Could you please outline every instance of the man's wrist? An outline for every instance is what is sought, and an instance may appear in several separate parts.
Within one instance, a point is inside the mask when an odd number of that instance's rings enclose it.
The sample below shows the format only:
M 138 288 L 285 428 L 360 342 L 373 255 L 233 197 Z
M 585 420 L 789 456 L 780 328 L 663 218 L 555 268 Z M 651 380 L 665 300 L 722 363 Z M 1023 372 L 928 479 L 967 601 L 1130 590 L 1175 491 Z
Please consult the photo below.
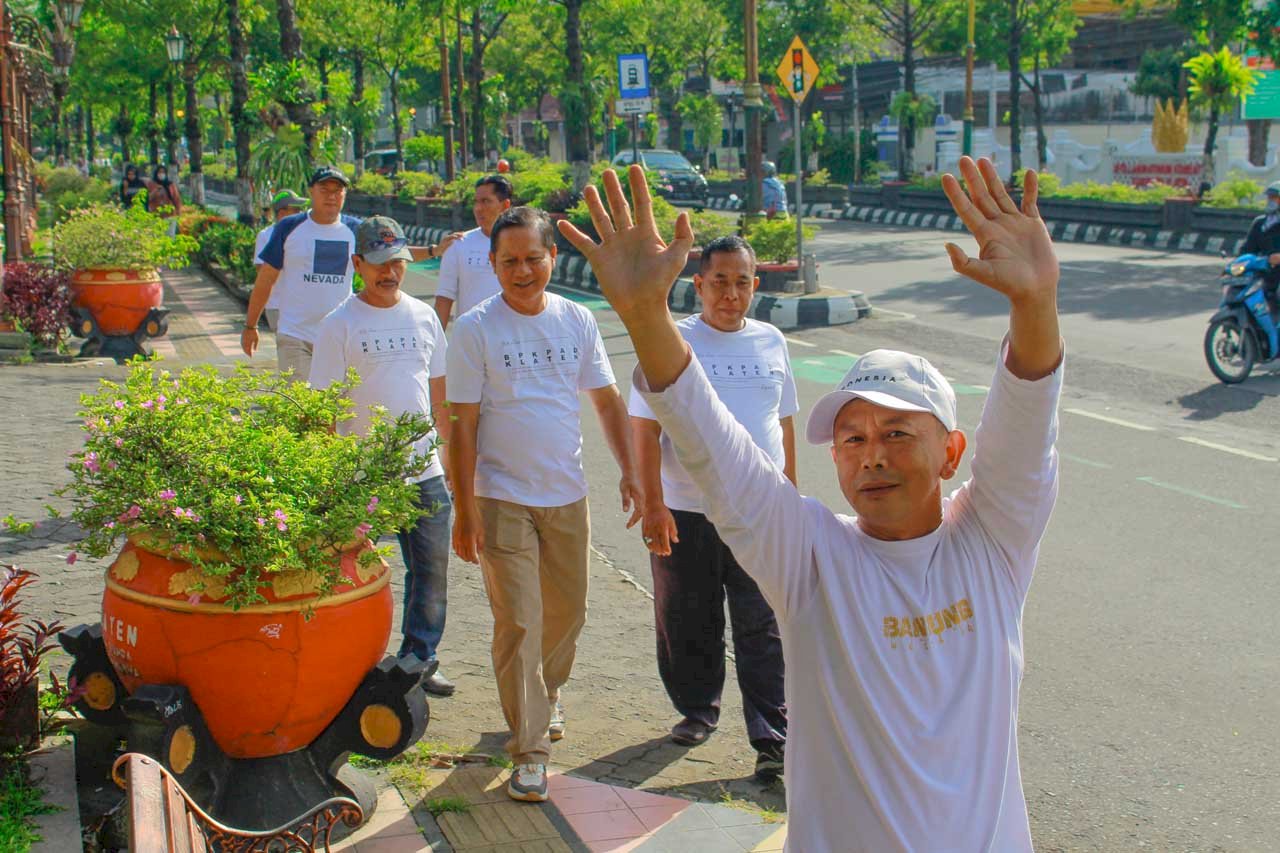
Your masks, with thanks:
M 243 327 L 245 331 L 257 331 L 258 323 L 257 321 L 251 322 L 247 320 L 246 321 Z

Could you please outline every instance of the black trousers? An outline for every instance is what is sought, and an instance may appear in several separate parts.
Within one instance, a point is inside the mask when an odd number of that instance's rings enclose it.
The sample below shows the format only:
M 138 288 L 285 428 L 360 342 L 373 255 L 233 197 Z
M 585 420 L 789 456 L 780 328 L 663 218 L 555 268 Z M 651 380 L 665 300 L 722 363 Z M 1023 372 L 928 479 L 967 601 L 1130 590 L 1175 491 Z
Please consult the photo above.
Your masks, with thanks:
M 677 712 L 712 726 L 718 725 L 722 691 L 725 679 L 725 603 L 727 598 L 739 686 L 742 694 L 748 737 L 757 749 L 785 740 L 787 728 L 782 644 L 775 616 L 754 581 L 745 573 L 704 514 L 673 510 L 680 542 L 673 542 L 669 558 L 650 554 L 654 585 L 658 667 L 660 676 Z

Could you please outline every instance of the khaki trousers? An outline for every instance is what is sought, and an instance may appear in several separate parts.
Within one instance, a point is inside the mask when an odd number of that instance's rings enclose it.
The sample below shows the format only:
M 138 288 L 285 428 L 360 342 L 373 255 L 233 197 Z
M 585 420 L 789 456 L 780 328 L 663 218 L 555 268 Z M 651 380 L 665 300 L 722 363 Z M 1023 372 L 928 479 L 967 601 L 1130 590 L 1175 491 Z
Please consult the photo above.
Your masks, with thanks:
M 562 507 L 532 507 L 489 498 L 477 497 L 484 538 L 480 560 L 494 621 L 492 659 L 504 715 L 512 734 L 506 748 L 515 763 L 547 763 L 550 749 L 548 730 L 552 707 L 573 666 L 577 640 L 586 620 L 590 529 L 587 498 Z
M 293 382 L 308 382 L 310 373 L 314 344 L 288 335 L 277 334 L 276 341 L 278 364 L 278 368 L 281 373 L 290 370 L 294 371 L 291 378 Z

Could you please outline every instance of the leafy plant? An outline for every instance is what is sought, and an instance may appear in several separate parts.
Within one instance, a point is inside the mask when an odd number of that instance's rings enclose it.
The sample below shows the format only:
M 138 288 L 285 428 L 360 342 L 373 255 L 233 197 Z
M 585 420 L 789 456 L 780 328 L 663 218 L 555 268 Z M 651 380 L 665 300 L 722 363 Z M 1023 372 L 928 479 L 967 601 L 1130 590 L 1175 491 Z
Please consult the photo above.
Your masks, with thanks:
M 442 136 L 420 133 L 402 143 L 404 155 L 407 164 L 414 165 L 424 161 L 434 164 L 442 159 L 444 155 L 444 141 Z
M 70 211 L 88 206 L 94 203 L 106 202 L 111 197 L 111 187 L 106 181 L 81 175 L 76 168 L 57 168 L 43 171 L 40 176 L 45 200 L 49 202 L 56 222 L 66 218 Z
M 419 197 L 428 197 L 438 194 L 445 184 L 438 176 L 432 173 L 405 170 L 398 173 L 394 182 L 397 196 L 403 201 L 410 202 Z
M 412 446 L 431 432 L 426 416 L 376 413 L 366 436 L 337 436 L 332 425 L 353 415 L 345 394 L 358 380 L 356 375 L 321 391 L 276 374 L 250 371 L 242 365 L 227 376 L 208 365 L 186 369 L 177 375 L 138 362 L 123 383 L 103 382 L 99 393 L 81 398 L 87 442 L 68 464 L 73 480 L 57 493 L 70 498 L 74 508 L 70 517 L 87 533 L 80 547 L 94 558 L 107 556 L 125 535 L 191 563 L 203 577 L 200 593 L 239 607 L 262 600 L 258 587 L 285 572 L 313 581 L 322 596 L 342 580 L 336 554 L 406 526 L 418 513 L 415 488 L 404 480 L 423 471 L 430 459 L 412 455 Z M 367 548 L 358 556 L 363 565 L 377 562 L 380 552 Z
M 1207 109 L 1209 113 L 1203 152 L 1206 168 L 1206 177 L 1212 181 L 1213 169 L 1213 157 L 1221 113 L 1232 110 L 1240 98 L 1253 93 L 1259 72 L 1249 68 L 1241 58 L 1231 52 L 1229 48 L 1225 47 L 1216 52 L 1204 52 L 1187 60 L 1184 64 L 1190 74 L 1189 94 L 1192 104 Z
M 68 286 L 68 273 L 43 264 L 14 263 L 4 265 L 3 285 L 0 289 L 0 316 L 11 318 L 39 344 L 49 347 L 56 347 L 63 337 L 71 320 L 70 312 L 71 296 Z
M 240 223 L 210 222 L 202 231 L 199 256 L 204 264 L 214 264 L 230 271 L 242 282 L 249 283 L 256 278 L 254 252 L 256 245 L 256 232 L 250 227 Z
M 28 778 L 27 769 L 23 762 L 7 762 L 0 779 L 0 842 L 4 851 L 16 853 L 29 850 L 31 845 L 42 840 L 35 831 L 32 817 L 57 811 L 57 807 L 44 802 L 43 791 Z
M 1225 179 L 1214 186 L 1203 200 L 1207 206 L 1218 208 L 1261 208 L 1263 204 L 1261 185 L 1249 178 L 1239 171 L 1233 171 Z
M 372 171 L 366 171 L 354 181 L 352 187 L 354 191 L 370 195 L 381 196 L 392 194 L 393 184 L 390 178 Z
M 268 192 L 304 186 L 311 170 L 311 158 L 304 135 L 297 125 L 285 124 L 276 129 L 271 135 L 257 144 L 250 154 L 249 165 L 250 175 L 255 185 Z
M 759 258 L 765 262 L 785 263 L 794 259 L 797 251 L 796 222 L 788 217 L 779 217 L 772 220 L 761 218 L 749 224 L 745 235 Z M 803 231 L 806 241 L 816 235 L 818 229 L 814 226 L 804 225 Z
M 19 705 L 34 689 L 38 683 L 41 664 L 45 656 L 55 648 L 54 639 L 63 626 L 57 621 L 24 620 L 21 598 L 21 591 L 36 579 L 35 573 L 12 565 L 7 565 L 0 569 L 0 718 L 19 712 Z M 27 733 L 33 740 L 39 737 L 38 716 L 31 719 L 32 731 Z
M 189 255 L 198 247 L 196 241 L 184 235 L 168 236 L 168 221 L 146 211 L 142 201 L 136 197 L 131 207 L 124 211 L 114 205 L 96 204 L 70 213 L 67 219 L 53 228 L 55 266 L 62 270 L 105 268 L 143 269 L 164 266 L 185 266 Z

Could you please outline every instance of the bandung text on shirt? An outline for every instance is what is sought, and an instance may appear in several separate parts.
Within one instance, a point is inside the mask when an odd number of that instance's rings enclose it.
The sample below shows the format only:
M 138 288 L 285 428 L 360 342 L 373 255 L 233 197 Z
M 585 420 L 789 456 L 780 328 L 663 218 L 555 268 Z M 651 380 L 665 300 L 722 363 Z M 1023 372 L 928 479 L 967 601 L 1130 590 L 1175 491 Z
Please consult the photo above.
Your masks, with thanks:
M 350 245 L 347 241 L 314 240 L 313 269 L 311 273 L 304 273 L 302 277 L 304 282 L 310 283 L 333 284 L 344 283 L 349 262 Z
M 891 648 L 899 648 L 898 639 L 904 639 L 906 649 L 914 649 L 917 644 L 926 651 L 929 647 L 930 634 L 936 637 L 939 643 L 943 643 L 945 632 L 955 630 L 970 633 L 974 632 L 974 615 L 969 598 L 963 598 L 951 605 L 926 616 L 885 616 L 883 620 L 883 635 L 891 640 Z
M 501 345 L 503 365 L 507 370 L 512 380 L 561 372 L 563 367 L 573 365 L 575 370 L 580 361 L 581 354 L 578 346 L 570 337 L 558 337 L 531 341 L 503 341 Z

